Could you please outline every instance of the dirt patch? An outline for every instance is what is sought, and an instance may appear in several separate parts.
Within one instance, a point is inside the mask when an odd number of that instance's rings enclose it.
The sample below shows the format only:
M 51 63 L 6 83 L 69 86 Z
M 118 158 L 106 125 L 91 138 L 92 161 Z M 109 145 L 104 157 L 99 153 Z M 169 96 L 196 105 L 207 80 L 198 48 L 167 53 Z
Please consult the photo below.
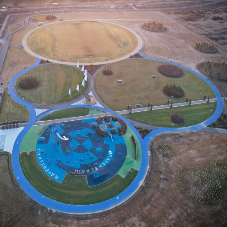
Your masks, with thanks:
M 13 76 L 20 71 L 25 68 L 29 66 L 30 66 L 36 62 L 36 59 L 27 54 L 22 48 L 10 48 L 7 53 L 5 61 L 3 67 L 1 75 L 2 79 L 0 80 L 4 83 L 9 83 Z

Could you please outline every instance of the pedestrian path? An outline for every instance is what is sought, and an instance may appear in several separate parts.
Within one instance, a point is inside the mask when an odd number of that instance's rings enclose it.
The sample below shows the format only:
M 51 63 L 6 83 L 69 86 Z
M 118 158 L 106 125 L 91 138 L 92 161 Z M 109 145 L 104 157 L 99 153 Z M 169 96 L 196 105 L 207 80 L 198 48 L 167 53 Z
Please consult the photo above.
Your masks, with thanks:
M 212 116 L 204 122 L 193 126 L 182 128 L 161 128 L 151 131 L 143 140 L 137 130 L 135 129 L 130 121 L 122 116 L 117 112 L 102 107 L 83 105 L 68 105 L 59 107 L 45 112 L 36 117 L 36 111 L 32 105 L 24 100 L 18 97 L 14 89 L 14 86 L 17 78 L 22 75 L 23 71 L 19 72 L 11 81 L 9 85 L 9 91 L 11 96 L 14 100 L 28 108 L 30 115 L 30 119 L 25 127 L 17 137 L 13 147 L 12 158 L 12 166 L 15 177 L 21 187 L 25 192 L 29 196 L 35 201 L 44 206 L 50 209 L 66 213 L 71 213 L 84 214 L 100 212 L 116 207 L 130 198 L 140 187 L 146 177 L 149 165 L 149 146 L 150 142 L 154 137 L 163 133 L 171 133 L 184 132 L 197 131 L 208 126 L 219 118 L 223 110 L 223 99 L 215 86 L 205 78 L 192 70 L 178 64 L 170 62 L 165 60 L 150 58 L 139 53 L 142 56 L 148 59 L 161 61 L 176 65 L 177 65 L 190 71 L 198 76 L 206 82 L 212 89 L 216 95 L 217 107 Z M 141 167 L 136 177 L 129 187 L 118 195 L 106 201 L 100 203 L 88 205 L 73 205 L 61 203 L 44 196 L 31 186 L 24 175 L 19 162 L 19 149 L 23 138 L 35 122 L 54 111 L 60 110 L 75 107 L 85 107 L 97 109 L 115 115 L 122 120 L 125 121 L 128 126 L 132 128 L 138 139 L 142 149 L 142 162 Z M 40 58 L 34 65 L 24 70 L 25 71 L 36 66 L 40 62 Z M 199 100 L 197 104 L 205 102 L 203 100 Z M 162 108 L 169 108 L 168 104 L 163 106 Z M 138 111 L 148 111 L 148 107 L 143 110 Z M 182 103 L 179 105 L 187 105 L 186 103 Z

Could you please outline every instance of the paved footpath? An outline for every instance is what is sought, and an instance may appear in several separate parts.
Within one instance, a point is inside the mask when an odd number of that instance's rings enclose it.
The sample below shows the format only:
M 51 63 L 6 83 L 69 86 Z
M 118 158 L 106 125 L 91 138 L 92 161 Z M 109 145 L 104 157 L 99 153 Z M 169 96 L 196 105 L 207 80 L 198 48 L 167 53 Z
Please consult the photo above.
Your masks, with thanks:
M 88 115 L 75 117 L 58 119 L 45 121 L 39 121 L 34 124 L 36 125 L 49 124 L 65 122 L 70 121 L 80 120 L 89 118 L 94 117 L 96 118 L 109 115 L 109 113 L 99 113 L 101 114 Z M 133 121 L 130 121 L 133 123 L 134 127 L 135 125 L 139 127 L 148 129 L 153 130 L 158 128 L 160 127 L 158 127 L 147 125 Z M 147 107 L 145 108 L 132 109 L 132 113 L 142 112 L 147 111 L 151 111 L 150 108 Z M 168 105 L 161 105 L 159 106 L 153 106 L 152 111 L 155 110 L 166 109 L 171 107 Z M 196 101 L 192 101 L 191 105 L 197 105 L 207 103 L 207 101 L 205 100 L 198 100 Z M 185 102 L 183 103 L 177 103 L 173 104 L 172 108 L 177 107 L 185 106 L 189 105 L 189 104 Z M 123 110 L 121 111 L 117 111 L 115 112 L 121 115 L 127 114 L 130 112 L 127 110 Z M 210 102 L 214 102 L 218 100 L 215 98 L 212 99 L 210 99 Z M 19 125 L 22 126 L 22 124 Z M 128 120 L 130 120 L 129 118 Z

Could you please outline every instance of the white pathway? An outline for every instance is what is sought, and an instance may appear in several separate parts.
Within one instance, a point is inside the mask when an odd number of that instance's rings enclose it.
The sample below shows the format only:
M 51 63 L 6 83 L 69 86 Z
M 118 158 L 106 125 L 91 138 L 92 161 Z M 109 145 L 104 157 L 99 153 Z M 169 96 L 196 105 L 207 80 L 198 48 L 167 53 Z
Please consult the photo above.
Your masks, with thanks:
M 3 151 L 8 151 L 6 152 L 12 153 L 13 147 L 14 144 L 16 139 L 19 134 L 24 128 L 25 127 L 22 127 L 14 129 L 0 130 L 0 135 L 3 139 L 4 137 L 6 138 L 2 141 L 1 142 L 1 147 L 3 147 Z

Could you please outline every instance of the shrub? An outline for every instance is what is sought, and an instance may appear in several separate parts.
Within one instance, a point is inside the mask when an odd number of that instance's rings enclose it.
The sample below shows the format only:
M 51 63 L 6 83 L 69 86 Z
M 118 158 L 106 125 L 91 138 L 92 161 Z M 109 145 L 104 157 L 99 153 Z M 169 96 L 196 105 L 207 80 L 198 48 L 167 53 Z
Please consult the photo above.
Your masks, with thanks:
M 227 66 L 226 62 L 222 62 L 222 64 L 219 60 L 219 62 L 214 62 L 206 61 L 208 62 L 203 62 L 199 63 L 197 67 L 200 72 L 207 76 L 214 77 L 218 79 L 227 81 Z
M 174 85 L 176 84 L 170 85 L 167 84 L 163 89 L 164 93 L 169 96 L 175 98 L 180 98 L 184 96 L 184 90 L 179 86 Z
M 218 51 L 217 47 L 216 47 L 212 44 L 211 43 L 207 43 L 203 42 L 204 43 L 196 43 L 195 48 L 197 50 L 201 52 L 208 53 L 216 53 Z
M 55 20 L 56 18 L 56 16 L 54 15 L 48 15 L 46 18 L 46 20 Z
M 173 65 L 162 65 L 158 67 L 158 71 L 163 75 L 168 77 L 177 78 L 183 76 L 183 71 L 179 68 Z
M 184 119 L 181 115 L 175 114 L 174 114 L 170 116 L 170 118 L 174 123 L 179 124 L 183 124 L 185 120 Z
M 163 24 L 164 23 L 161 23 L 153 21 L 154 22 L 147 22 L 142 25 L 142 28 L 149 31 L 159 32 L 164 31 L 167 29 Z
M 39 84 L 39 80 L 35 77 L 32 76 L 28 77 L 21 79 L 20 83 L 19 81 L 19 86 L 23 89 L 32 89 L 38 86 Z
M 112 70 L 105 69 L 104 71 L 103 69 L 103 74 L 106 75 L 112 75 L 113 74 Z

